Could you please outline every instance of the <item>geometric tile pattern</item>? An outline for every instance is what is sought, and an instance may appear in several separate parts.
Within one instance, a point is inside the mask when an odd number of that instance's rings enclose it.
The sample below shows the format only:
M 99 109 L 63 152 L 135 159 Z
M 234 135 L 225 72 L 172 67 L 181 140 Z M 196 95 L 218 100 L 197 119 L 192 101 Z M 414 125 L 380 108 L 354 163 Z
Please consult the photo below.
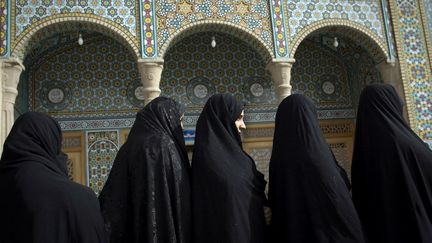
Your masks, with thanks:
M 420 13 L 419 2 L 410 0 L 396 0 L 396 6 L 391 2 L 392 6 L 396 11 L 391 11 L 396 13 L 394 21 L 398 45 L 399 57 L 401 63 L 402 73 L 408 108 L 410 111 L 410 121 L 411 125 L 420 137 L 425 140 L 432 140 L 432 81 L 431 66 L 429 59 L 425 37 L 422 27 L 422 18 Z
M 264 128 L 246 129 L 243 133 L 242 131 L 242 136 L 248 138 L 248 139 L 252 138 L 269 137 L 273 137 L 274 133 L 274 127 L 264 127 Z
M 27 67 L 28 76 L 30 110 L 48 113 L 59 119 L 74 118 L 84 118 L 133 117 L 138 109 L 144 105 L 143 100 L 137 98 L 136 91 L 140 83 L 136 62 L 131 53 L 122 45 L 110 38 L 99 34 L 92 34 L 92 36 L 87 36 L 85 45 L 80 46 L 73 42 L 67 43 L 47 52 L 43 52 L 32 66 Z
M 93 119 L 83 119 L 75 118 L 72 120 L 59 120 L 60 127 L 64 131 L 78 131 L 100 129 L 116 129 L 131 128 L 136 118 L 128 117 L 125 118 L 111 119 L 107 118 Z M 340 109 L 336 110 L 318 110 L 317 113 L 319 119 L 338 119 L 355 118 L 355 113 L 353 109 Z M 274 122 L 275 116 L 275 112 L 251 113 L 246 108 L 245 121 L 248 123 L 252 123 L 263 122 L 270 123 Z M 194 115 L 186 114 L 185 116 L 184 123 L 185 127 L 190 128 L 194 127 L 198 119 L 198 115 Z M 20 116 L 17 113 L 15 117 Z
M 63 137 L 62 145 L 62 149 L 75 148 L 81 148 L 81 138 L 80 136 L 77 136 L 73 137 Z
M 265 0 L 247 0 L 243 1 L 235 0 L 205 0 L 189 1 L 167 0 L 156 1 L 157 27 L 158 46 L 164 46 L 164 43 L 177 31 L 182 27 L 198 21 L 205 20 L 209 21 L 214 20 L 222 21 L 236 25 L 251 31 L 262 40 L 262 42 L 273 50 L 272 28 L 270 18 L 269 1 Z
M 336 55 L 333 50 L 324 48 L 312 41 L 305 40 L 298 48 L 295 57 L 296 61 L 293 65 L 291 77 L 292 93 L 301 93 L 313 100 L 318 110 L 319 109 L 352 108 L 351 87 L 348 71 L 344 64 L 343 60 Z M 333 90 L 325 91 L 325 85 L 331 83 Z
M 303 28 L 289 44 L 290 46 L 290 56 L 294 56 L 298 46 L 308 35 L 315 34 L 327 34 L 331 33 L 334 34 L 332 38 L 336 36 L 344 37 L 348 39 L 355 40 L 356 43 L 369 52 L 372 58 L 378 63 L 389 59 L 388 48 L 387 43 L 368 28 L 350 20 L 340 19 L 325 19 L 313 23 Z
M 427 20 L 428 20 L 428 24 L 427 24 L 431 40 L 432 38 L 432 1 L 424 1 L 425 6 L 426 10 Z
M 357 35 L 352 35 L 352 38 L 348 38 L 339 36 L 338 39 L 339 45 L 336 49 L 333 45 L 334 39 L 331 37 L 336 36 L 331 32 L 327 32 L 326 34 L 316 35 L 309 38 L 320 46 L 321 48 L 325 48 L 337 56 L 343 62 L 348 74 L 348 82 L 350 86 L 350 91 L 353 107 L 357 107 L 357 105 L 361 91 L 366 85 L 374 83 L 382 83 L 382 79 L 379 71 L 376 67 L 375 57 L 371 56 L 375 53 L 369 53 L 370 49 L 366 49 L 361 42 L 357 43 Z
M 220 33 L 205 32 L 203 33 L 194 34 L 184 38 L 168 50 L 164 58 L 165 62 L 162 74 L 160 87 L 162 91 L 162 95 L 174 98 L 183 104 L 187 107 L 187 115 L 198 115 L 201 111 L 204 104 L 211 95 L 217 93 L 231 93 L 239 100 L 247 101 L 247 113 L 260 112 L 271 112 L 276 110 L 276 100 L 275 93 L 269 72 L 266 71 L 264 59 L 252 48 L 248 44 L 241 40 L 228 34 Z M 216 48 L 211 47 L 210 43 L 214 35 L 216 43 Z
M 28 53 L 25 57 L 24 63 L 23 63 L 25 67 L 30 67 L 44 54 L 59 48 L 60 46 L 64 46 L 69 44 L 76 44 L 78 36 L 77 32 L 71 32 L 67 31 L 62 33 L 55 34 L 43 39 L 43 40 L 33 44 L 31 48 L 31 52 Z M 87 42 L 88 38 L 87 37 L 87 33 L 83 32 L 79 32 L 81 33 L 83 38 Z
M 61 120 L 63 130 L 112 129 L 131 126 L 136 111 L 143 105 L 142 100 L 136 99 L 135 90 L 140 84 L 135 61 L 124 47 L 112 39 L 93 33 L 85 33 L 86 45 L 77 46 L 74 39 L 66 33 L 46 40 L 42 43 L 54 43 L 55 49 L 52 44 L 42 45 L 25 60 L 27 69 L 23 76 L 29 75 L 29 100 L 30 110 L 46 112 Z M 206 32 L 187 37 L 169 49 L 166 55 L 161 82 L 162 95 L 170 96 L 178 100 L 188 108 L 184 125 L 193 127 L 207 97 L 214 92 L 229 92 L 248 103 L 246 118 L 249 122 L 270 122 L 274 120 L 275 104 L 275 94 L 270 75 L 265 69 L 265 63 L 260 55 L 246 43 L 228 34 Z M 319 106 L 318 114 L 321 119 L 353 117 L 352 106 L 349 92 L 344 92 L 348 95 L 335 96 L 333 101 L 327 97 L 327 105 Z M 360 73 L 368 71 L 367 59 L 363 60 L 364 66 L 350 60 L 363 56 L 357 52 L 350 53 L 346 50 L 359 48 L 347 46 L 341 54 L 346 62 L 354 67 L 359 66 L 366 69 L 351 76 L 366 80 Z M 328 95 L 321 97 L 322 93 L 321 88 L 311 91 L 316 100 L 325 100 Z M 209 41 L 214 34 L 217 44 L 215 49 L 210 46 Z M 308 62 L 313 59 L 299 58 L 296 63 Z M 297 78 L 295 65 L 293 69 L 293 80 Z M 318 76 L 313 68 L 309 76 Z M 18 96 L 28 97 L 26 92 L 20 92 Z M 307 51 L 298 51 L 302 55 L 306 55 Z M 345 43 L 341 38 L 341 48 Z M 326 63 L 325 56 L 321 62 Z M 297 90 L 295 82 L 293 91 Z M 349 85 L 345 90 L 351 90 Z
M 136 118 L 129 118 L 109 119 L 105 118 L 96 120 L 95 119 L 87 120 L 89 119 L 84 120 L 80 120 L 77 118 L 72 120 L 59 120 L 60 128 L 61 126 L 62 131 L 80 131 L 84 130 L 103 129 L 114 129 L 127 128 L 131 128 Z
M 143 30 L 142 31 L 144 36 L 142 36 L 142 40 L 143 46 L 142 50 L 143 52 L 143 57 L 151 57 L 155 56 L 156 52 L 156 40 L 155 19 L 154 12 L 155 14 L 154 5 L 154 1 L 148 0 L 143 0 L 142 4 L 143 6 L 142 14 L 143 24 L 142 23 Z
M 364 86 L 373 83 L 381 83 L 382 81 L 379 71 L 375 68 L 375 62 L 368 52 L 352 40 L 348 38 L 338 36 L 339 47 L 335 48 L 333 44 L 335 34 L 331 32 L 322 32 L 308 37 L 301 43 L 296 52 L 295 57 L 296 61 L 293 65 L 291 73 L 292 93 L 302 93 L 311 98 L 314 102 L 318 110 L 319 119 L 354 118 L 355 114 L 354 110 L 357 106 L 360 92 Z M 330 81 L 332 90 L 325 91 L 326 87 Z
M 283 13 L 284 13 L 283 9 L 282 2 L 281 0 L 274 0 L 270 5 L 270 9 L 273 17 L 272 21 L 274 33 L 275 53 L 276 53 L 278 57 L 286 57 L 288 56 L 287 43 L 288 45 L 286 38 L 287 35 L 285 25 L 285 19 Z
M 253 148 L 248 154 L 252 157 L 255 162 L 256 166 L 258 170 L 259 171 L 264 174 L 265 179 L 268 183 L 269 179 L 269 163 L 271 156 L 272 152 L 272 148 L 270 147 L 265 147 L 263 148 Z M 266 189 L 268 189 L 268 185 L 267 184 Z
M 107 179 L 116 155 L 120 147 L 119 142 L 119 130 L 112 130 L 110 131 L 89 131 L 86 133 L 87 149 L 87 156 L 88 186 L 98 195 L 102 189 L 104 184 Z
M 57 1 L 49 0 L 34 0 L 30 1 L 26 0 L 16 0 L 15 9 L 15 35 L 17 37 L 31 25 L 37 21 L 49 16 L 57 14 L 72 13 L 81 13 L 92 14 L 109 19 L 127 29 L 132 36 L 136 36 L 136 5 L 134 0 L 103 0 L 99 1 L 95 0 L 61 0 Z
M 382 18 L 380 1 L 374 0 L 355 1 L 351 0 L 285 0 L 288 7 L 288 21 L 290 29 L 290 34 L 291 38 L 294 38 L 300 30 L 317 21 L 325 19 L 344 19 L 356 22 L 366 27 L 371 30 L 384 40 L 384 29 L 382 25 Z
M 0 58 L 1 56 L 5 56 L 8 54 L 8 50 L 9 46 L 8 45 L 9 19 L 10 14 L 8 5 L 9 1 L 7 0 L 0 0 Z
M 423 1 L 424 5 L 425 6 L 422 6 L 424 10 L 425 11 L 421 13 L 424 13 L 423 19 L 425 22 L 426 29 L 425 29 L 427 41 L 429 48 L 429 55 L 431 62 L 432 60 L 432 1 Z

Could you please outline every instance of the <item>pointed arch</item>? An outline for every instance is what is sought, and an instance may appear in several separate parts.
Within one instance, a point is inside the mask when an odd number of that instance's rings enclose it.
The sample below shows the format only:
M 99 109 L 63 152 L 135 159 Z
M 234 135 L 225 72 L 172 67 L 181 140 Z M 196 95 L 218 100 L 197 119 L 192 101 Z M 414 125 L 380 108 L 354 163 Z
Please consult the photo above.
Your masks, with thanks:
M 66 13 L 64 14 L 58 14 L 45 18 L 34 23 L 30 26 L 22 33 L 18 37 L 14 42 L 12 49 L 11 55 L 20 59 L 23 60 L 27 53 L 32 48 L 33 44 L 42 40 L 52 34 L 67 31 L 71 31 L 88 30 L 98 32 L 109 36 L 126 46 L 137 59 L 140 57 L 140 50 L 136 38 L 131 35 L 130 32 L 120 25 L 110 20 L 92 14 L 72 13 Z
M 320 32 L 326 32 L 326 30 L 331 29 L 339 35 L 343 36 L 357 42 L 361 46 L 370 53 L 376 63 L 382 62 L 384 60 L 390 61 L 390 58 L 388 50 L 386 47 L 386 43 L 376 34 L 365 26 L 359 24 L 352 21 L 341 19 L 326 19 L 324 20 L 318 21 L 308 26 L 299 32 L 291 43 L 290 52 L 290 56 L 294 57 L 297 49 L 301 42 L 313 33 Z M 353 34 L 362 37 L 353 39 Z
M 181 28 L 172 34 L 167 40 L 160 48 L 159 57 L 163 58 L 170 47 L 174 45 L 178 42 L 185 37 L 196 33 L 209 31 L 230 34 L 242 40 L 243 40 L 257 50 L 257 51 L 264 59 L 267 63 L 275 57 L 271 47 L 270 47 L 259 37 L 254 33 L 247 29 L 241 26 L 232 24 L 228 22 L 215 20 L 205 20 L 192 23 Z

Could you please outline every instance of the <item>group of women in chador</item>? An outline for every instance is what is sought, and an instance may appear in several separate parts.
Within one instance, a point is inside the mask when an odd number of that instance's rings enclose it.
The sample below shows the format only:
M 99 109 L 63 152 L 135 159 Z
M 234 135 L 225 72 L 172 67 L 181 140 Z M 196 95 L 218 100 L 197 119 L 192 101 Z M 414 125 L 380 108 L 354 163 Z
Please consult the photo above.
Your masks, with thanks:
M 197 122 L 195 140 L 191 165 L 188 158 L 182 132 L 183 107 L 172 99 L 161 97 L 154 99 L 140 111 L 125 143 L 118 153 L 107 181 L 99 197 L 99 203 L 94 193 L 87 188 L 70 181 L 67 176 L 66 157 L 61 151 L 61 131 L 58 122 L 44 114 L 32 112 L 21 115 L 16 121 L 5 143 L 0 166 L 0 242 L 109 242 L 191 243 L 432 243 L 432 153 L 428 146 L 413 132 L 403 118 L 403 103 L 392 86 L 384 84 L 373 84 L 362 90 L 358 109 L 352 166 L 352 189 L 348 176 L 336 160 L 321 132 L 316 110 L 311 100 L 300 94 L 290 95 L 281 102 L 276 113 L 273 147 L 269 167 L 269 189 L 267 198 L 265 192 L 266 182 L 250 156 L 242 149 L 241 130 L 246 128 L 243 120 L 245 104 L 228 94 L 216 94 L 209 98 Z

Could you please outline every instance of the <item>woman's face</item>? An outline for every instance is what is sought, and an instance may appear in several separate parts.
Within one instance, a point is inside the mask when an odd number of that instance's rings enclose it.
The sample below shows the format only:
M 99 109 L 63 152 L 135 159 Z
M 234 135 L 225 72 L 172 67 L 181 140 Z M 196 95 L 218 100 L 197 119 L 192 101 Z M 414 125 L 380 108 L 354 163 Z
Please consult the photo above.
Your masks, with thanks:
M 246 129 L 246 126 L 243 119 L 244 117 L 244 110 L 243 110 L 240 115 L 238 119 L 235 121 L 235 125 L 239 133 L 241 133 L 242 128 L 243 129 Z

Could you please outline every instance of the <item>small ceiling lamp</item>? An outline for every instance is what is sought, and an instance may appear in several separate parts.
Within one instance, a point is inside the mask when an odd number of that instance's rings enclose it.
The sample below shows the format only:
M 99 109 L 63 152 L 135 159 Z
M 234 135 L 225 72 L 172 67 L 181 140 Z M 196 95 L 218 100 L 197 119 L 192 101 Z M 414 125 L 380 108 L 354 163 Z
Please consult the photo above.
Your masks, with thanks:
M 211 47 L 214 48 L 216 47 L 216 43 L 215 36 L 212 36 Z
M 82 35 L 80 32 L 78 38 L 78 43 L 80 46 L 83 45 L 84 42 L 83 41 Z
M 334 37 L 334 40 L 333 45 L 336 49 L 339 45 L 339 43 L 337 37 Z

